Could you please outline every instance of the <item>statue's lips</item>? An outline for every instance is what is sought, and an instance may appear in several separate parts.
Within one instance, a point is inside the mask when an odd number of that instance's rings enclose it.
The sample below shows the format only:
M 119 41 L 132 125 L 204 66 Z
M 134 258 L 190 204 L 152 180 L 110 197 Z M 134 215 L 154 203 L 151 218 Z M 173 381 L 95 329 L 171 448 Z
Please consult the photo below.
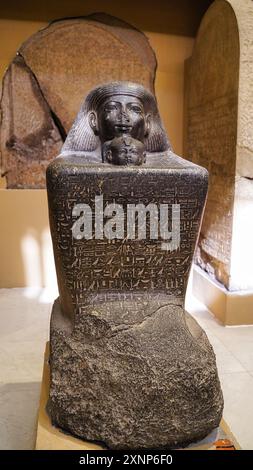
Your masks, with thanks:
M 117 124 L 113 127 L 115 127 L 115 130 L 120 131 L 129 131 L 133 128 L 132 127 L 131 125 L 123 124 Z

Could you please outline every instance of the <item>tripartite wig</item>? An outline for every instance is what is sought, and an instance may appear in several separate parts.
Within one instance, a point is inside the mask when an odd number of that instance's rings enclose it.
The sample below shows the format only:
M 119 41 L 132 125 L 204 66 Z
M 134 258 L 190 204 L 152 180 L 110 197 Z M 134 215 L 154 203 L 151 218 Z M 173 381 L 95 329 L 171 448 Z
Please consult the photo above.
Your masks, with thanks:
M 63 146 L 61 154 L 77 152 L 94 152 L 100 145 L 99 137 L 95 135 L 89 123 L 88 115 L 92 111 L 96 113 L 104 102 L 113 95 L 127 95 L 139 98 L 142 102 L 145 112 L 150 115 L 150 128 L 148 136 L 144 139 L 144 144 L 147 152 L 162 152 L 169 149 L 170 145 L 159 114 L 156 100 L 154 96 L 140 84 L 122 81 L 123 82 L 114 82 L 98 86 L 91 91 L 87 96 L 78 114 Z

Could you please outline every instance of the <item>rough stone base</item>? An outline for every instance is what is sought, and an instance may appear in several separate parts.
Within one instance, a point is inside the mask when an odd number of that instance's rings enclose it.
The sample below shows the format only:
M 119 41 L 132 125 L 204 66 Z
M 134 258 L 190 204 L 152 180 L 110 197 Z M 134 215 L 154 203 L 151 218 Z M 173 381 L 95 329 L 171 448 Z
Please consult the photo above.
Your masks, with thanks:
M 216 366 L 215 355 L 206 335 L 196 322 L 173 300 L 157 295 L 153 297 L 141 297 L 129 300 L 94 302 L 78 313 L 74 328 L 62 313 L 58 300 L 54 304 L 51 322 L 50 357 L 51 373 L 51 386 L 48 407 L 53 424 L 85 440 L 98 441 L 113 449 L 148 448 L 164 448 L 182 446 L 201 439 L 219 425 L 222 416 L 223 400 Z

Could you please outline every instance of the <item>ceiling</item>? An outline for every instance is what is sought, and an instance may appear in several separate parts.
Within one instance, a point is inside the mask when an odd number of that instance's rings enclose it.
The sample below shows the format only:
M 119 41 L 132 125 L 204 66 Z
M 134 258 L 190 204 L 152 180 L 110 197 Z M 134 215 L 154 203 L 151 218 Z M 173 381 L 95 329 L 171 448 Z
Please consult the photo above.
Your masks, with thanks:
M 202 17 L 205 12 L 213 0 L 130 0 L 126 1 L 118 0 L 21 0 L 2 0 L 0 3 L 0 18 L 20 20 L 39 21 L 51 21 L 58 18 L 69 17 L 84 16 L 96 12 L 104 12 L 120 18 L 142 30 L 194 37 L 196 33 Z

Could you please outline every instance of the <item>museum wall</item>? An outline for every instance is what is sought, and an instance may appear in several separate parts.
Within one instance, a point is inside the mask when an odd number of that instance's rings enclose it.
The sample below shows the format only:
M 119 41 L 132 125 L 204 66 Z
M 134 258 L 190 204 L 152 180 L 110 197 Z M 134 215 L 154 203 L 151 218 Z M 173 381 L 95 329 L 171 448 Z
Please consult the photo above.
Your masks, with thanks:
M 0 233 L 0 287 L 43 286 L 53 287 L 55 281 L 54 266 L 48 224 L 46 190 L 5 190 L 4 178 L 1 178 L 0 203 L 0 215 L 3 228 Z M 175 152 L 182 155 L 183 143 L 183 104 L 184 82 L 184 62 L 192 53 L 194 37 L 145 30 L 151 46 L 155 52 L 158 64 L 156 76 L 155 87 L 158 104 L 163 121 Z M 0 64 L 1 80 L 7 66 L 15 55 L 16 51 L 21 44 L 25 40 L 32 34 L 47 24 L 47 22 L 0 19 L 0 44 L 5 46 L 1 47 Z

